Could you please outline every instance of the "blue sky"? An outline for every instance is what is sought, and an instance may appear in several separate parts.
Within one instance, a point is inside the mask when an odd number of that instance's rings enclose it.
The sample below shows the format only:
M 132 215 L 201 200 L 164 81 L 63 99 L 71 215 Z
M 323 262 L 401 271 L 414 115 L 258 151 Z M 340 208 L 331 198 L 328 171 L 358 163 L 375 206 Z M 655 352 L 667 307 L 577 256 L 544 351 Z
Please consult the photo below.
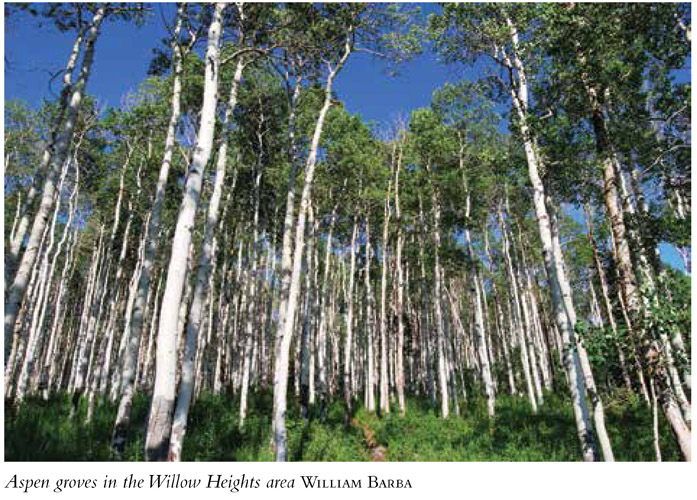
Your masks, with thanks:
M 391 121 L 395 116 L 408 113 L 411 109 L 428 105 L 433 91 L 447 81 L 457 81 L 463 70 L 439 64 L 433 54 L 425 53 L 402 65 L 398 76 L 388 76 L 384 63 L 366 54 L 353 54 L 337 81 L 336 90 L 350 112 L 360 114 L 366 120 L 382 123 Z M 89 92 L 98 97 L 103 105 L 118 106 L 122 95 L 135 88 L 145 75 L 152 56 L 152 49 L 167 35 L 161 13 L 170 21 L 173 16 L 173 4 L 156 4 L 145 26 L 138 27 L 130 23 L 112 22 L 104 27 L 96 48 L 95 62 L 89 85 Z M 36 29 L 36 19 L 26 23 L 28 16 L 22 13 L 6 19 L 5 44 L 5 99 L 23 99 L 33 105 L 51 95 L 48 82 L 51 75 L 64 66 L 75 34 L 62 34 L 49 25 Z M 439 8 L 434 4 L 427 4 L 422 7 L 425 14 Z M 53 85 L 54 92 L 61 86 L 57 79 Z
M 426 52 L 401 65 L 398 76 L 389 76 L 383 63 L 366 54 L 354 54 L 340 75 L 336 85 L 337 92 L 349 112 L 360 114 L 364 120 L 387 124 L 399 116 L 407 116 L 412 109 L 428 105 L 433 91 L 446 82 L 454 82 L 465 76 L 477 76 L 470 70 L 464 73 L 462 68 L 440 64 L 433 53 Z M 105 25 L 97 45 L 94 65 L 88 86 L 89 93 L 98 97 L 102 105 L 119 106 L 122 97 L 135 89 L 145 76 L 155 47 L 168 35 L 162 19 L 172 20 L 174 11 L 173 4 L 155 4 L 147 23 L 139 27 L 132 23 L 110 22 Z M 52 90 L 49 86 L 49 77 L 64 66 L 73 41 L 74 33 L 61 34 L 49 24 L 37 29 L 37 19 L 31 19 L 21 12 L 5 20 L 5 99 L 21 99 L 36 107 L 43 98 L 51 98 L 61 86 L 58 78 L 54 80 Z M 682 261 L 672 246 L 661 244 L 661 250 L 664 260 L 673 266 L 682 269 Z M 436 4 L 421 4 L 424 15 L 439 9 Z

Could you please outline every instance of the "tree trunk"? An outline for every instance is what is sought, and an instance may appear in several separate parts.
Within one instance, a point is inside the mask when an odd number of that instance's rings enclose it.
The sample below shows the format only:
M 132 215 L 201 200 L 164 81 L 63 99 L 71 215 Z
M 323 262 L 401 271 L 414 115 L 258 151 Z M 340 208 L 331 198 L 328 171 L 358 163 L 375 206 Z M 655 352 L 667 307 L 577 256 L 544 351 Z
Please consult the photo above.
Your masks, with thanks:
M 49 262 L 55 241 L 55 229 L 61 201 L 57 202 L 57 206 L 54 212 L 49 233 L 49 242 L 43 253 L 38 280 L 38 296 L 34 303 L 34 309 L 32 317 L 27 345 L 15 394 L 15 404 L 21 404 L 26 392 L 30 374 L 33 370 L 39 338 L 43 332 L 44 315 L 56 262 L 69 231 L 73 216 L 72 203 L 74 199 L 71 194 L 69 221 L 64 230 L 56 252 L 49 267 Z M 60 200 L 61 194 L 67 173 L 71 162 L 67 161 L 64 166 L 57 192 L 57 199 Z
M 355 271 L 356 265 L 356 242 L 358 227 L 358 221 L 354 216 L 350 248 L 350 262 L 348 274 L 348 286 L 345 294 L 346 298 L 346 313 L 345 320 L 346 330 L 344 348 L 343 379 L 343 388 L 345 403 L 346 424 L 348 425 L 351 413 L 351 403 L 352 399 L 351 382 L 351 357 L 353 345 L 353 307 L 354 303 L 353 299 Z
M 447 418 L 449 413 L 449 405 L 445 355 L 445 349 L 442 312 L 441 303 L 441 276 L 440 259 L 439 255 L 441 243 L 440 238 L 440 222 L 441 212 L 440 203 L 435 188 L 432 188 L 433 219 L 432 234 L 434 249 L 434 279 L 433 302 L 434 317 L 436 336 L 436 345 L 439 389 L 441 397 L 441 418 Z
M 626 363 L 623 349 L 619 341 L 619 336 L 616 322 L 614 317 L 612 305 L 610 301 L 607 282 L 605 276 L 604 270 L 602 265 L 593 234 L 592 221 L 590 211 L 588 204 L 584 204 L 584 211 L 586 219 L 587 229 L 587 236 L 591 248 L 597 276 L 600 283 L 606 315 L 612 331 L 615 345 L 618 351 L 618 358 L 624 382 L 628 390 L 632 391 L 631 381 Z
M 276 461 L 286 461 L 287 454 L 285 420 L 288 370 L 290 345 L 292 338 L 294 317 L 297 307 L 304 242 L 306 214 L 311 192 L 320 140 L 326 116 L 332 101 L 331 89 L 334 79 L 344 64 L 351 51 L 350 39 L 348 37 L 344 52 L 336 67 L 330 70 L 326 82 L 324 103 L 318 116 L 305 168 L 305 178 L 295 230 L 295 237 L 293 253 L 293 263 L 288 292 L 287 310 L 283 321 L 279 323 L 274 382 L 274 401 L 273 420 L 274 450 Z M 284 252 L 288 252 L 287 246 L 292 243 L 284 238 Z
M 164 146 L 164 151 L 155 191 L 155 195 L 145 234 L 145 249 L 136 296 L 131 316 L 124 318 L 129 324 L 124 334 L 128 334 L 121 370 L 120 400 L 112 435 L 112 450 L 119 459 L 123 454 L 130 417 L 138 359 L 139 345 L 142 334 L 152 271 L 159 243 L 160 217 L 165 195 L 165 190 L 174 152 L 176 128 L 181 110 L 181 90 L 182 60 L 183 56 L 179 42 L 185 7 L 182 2 L 177 9 L 177 19 L 172 39 L 173 63 L 173 85 L 171 103 L 171 111 Z M 153 306 L 153 316 L 157 315 Z
M 391 191 L 391 181 L 387 191 L 384 204 L 383 229 L 381 251 L 381 279 L 380 302 L 380 391 L 379 395 L 380 401 L 380 411 L 384 415 L 389 413 L 388 363 L 387 356 L 388 351 L 387 342 L 387 324 L 388 320 L 387 315 L 386 295 L 387 291 L 387 247 L 389 232 L 389 223 L 391 212 L 389 199 Z
M 518 283 L 514 270 L 511 256 L 509 235 L 502 211 L 499 211 L 499 219 L 501 230 L 502 245 L 504 257 L 507 265 L 507 271 L 511 294 L 509 298 L 509 304 L 512 303 L 512 314 L 509 315 L 514 326 L 518 343 L 526 386 L 529 400 L 533 413 L 537 413 L 537 400 L 532 380 L 531 367 L 525 340 L 525 336 L 521 308 L 521 304 L 519 296 Z
M 577 341 L 577 353 L 586 388 L 592 407 L 594 421 L 604 460 L 610 462 L 614 462 L 614 456 L 608 434 L 605 426 L 604 407 L 596 386 L 595 380 L 587 353 L 581 341 Z M 572 325 L 576 324 L 576 314 L 572 298 L 571 286 L 567 278 L 559 236 L 558 224 L 556 215 L 553 211 L 551 219 L 553 251 L 563 299 L 565 304 L 569 320 Z
M 580 372 L 575 362 L 575 343 L 573 327 L 569 322 L 561 296 L 561 291 L 553 256 L 552 239 L 548 212 L 545 202 L 545 191 L 539 172 L 541 163 L 536 150 L 532 133 L 528 125 L 528 95 L 527 80 L 523 63 L 518 57 L 518 33 L 511 19 L 507 18 L 513 49 L 513 64 L 505 54 L 509 68 L 516 71 L 517 81 L 511 88 L 514 107 L 519 119 L 519 125 L 524 145 L 530 180 L 533 188 L 533 200 L 542 246 L 542 254 L 550 281 L 552 303 L 554 307 L 555 319 L 563 340 L 563 354 L 564 366 L 568 375 L 570 391 L 578 435 L 584 460 L 594 462 L 597 458 L 594 435 L 584 397 L 584 387 Z
M 327 352 L 327 331 L 331 322 L 327 315 L 328 285 L 332 251 L 332 242 L 333 232 L 337 214 L 336 214 L 338 206 L 335 205 L 330 216 L 329 228 L 327 236 L 322 283 L 322 288 L 318 298 L 320 310 L 319 313 L 319 323 L 317 339 L 318 383 L 317 390 L 320 402 L 320 413 L 323 421 L 326 417 L 326 408 L 328 399 Z
M 17 272 L 9 289 L 5 309 L 4 327 L 5 331 L 5 363 L 7 363 L 10 352 L 11 340 L 17 317 L 26 292 L 30 276 L 39 253 L 39 247 L 50 213 L 54 206 L 55 188 L 56 177 L 61 170 L 67 158 L 74 134 L 74 130 L 94 56 L 94 47 L 99 33 L 99 29 L 106 12 L 107 5 L 103 4 L 96 11 L 85 41 L 85 50 L 79 76 L 72 89 L 72 94 L 66 113 L 66 117 L 56 142 L 44 184 L 39 208 L 35 216 L 25 251 L 17 268 Z
M 178 217 L 174 235 L 160 317 L 157 340 L 157 354 L 155 383 L 145 442 L 146 457 L 147 461 L 161 461 L 167 458 L 175 393 L 177 360 L 176 356 L 177 312 L 180 306 L 186 277 L 187 260 L 204 171 L 210 157 L 214 135 L 219 69 L 219 44 L 222 28 L 222 13 L 227 4 L 216 3 L 213 18 L 209 28 L 206 58 L 203 102 L 195 152 L 189 170 L 184 196 Z
M 488 353 L 483 308 L 483 292 L 480 285 L 480 278 L 477 266 L 477 260 L 472 247 L 469 229 L 467 226 L 464 231 L 466 245 L 470 263 L 471 280 L 473 284 L 473 289 L 474 314 L 475 318 L 474 327 L 476 348 L 480 363 L 482 380 L 484 384 L 487 401 L 487 410 L 489 418 L 493 419 L 495 412 L 495 394 Z M 470 214 L 470 196 L 468 191 L 466 201 L 465 219 L 469 222 Z M 464 166 L 461 154 L 460 159 L 460 165 L 464 175 Z
M 583 72 L 582 77 L 592 112 L 591 120 L 596 140 L 596 148 L 603 165 L 604 191 L 604 199 L 611 230 L 614 237 L 616 264 L 619 271 L 621 287 L 631 320 L 649 313 L 642 306 L 641 301 L 642 297 L 637 285 L 630 252 L 627 230 L 623 212 L 618 193 L 618 164 L 616 155 L 609 140 L 605 118 L 598 98 L 597 89 L 590 84 L 587 75 Z M 683 414 L 677 406 L 675 399 L 675 391 L 670 384 L 671 361 L 669 357 L 661 361 L 657 359 L 664 350 L 671 347 L 664 337 L 652 342 L 644 331 L 638 340 L 642 345 L 643 355 L 650 365 L 667 364 L 667 369 L 660 367 L 653 370 L 652 375 L 656 390 L 664 412 L 679 443 L 682 455 L 688 460 L 691 455 L 691 433 L 685 418 L 689 421 L 689 407 L 685 408 L 685 397 L 679 398 L 683 405 Z M 585 66 L 585 57 L 579 49 L 578 55 L 580 64 Z
M 373 297 L 370 273 L 371 252 L 369 215 L 366 216 L 364 236 L 366 241 L 365 246 L 364 273 L 365 295 L 365 311 L 364 324 L 366 353 L 365 399 L 365 406 L 367 411 L 371 412 L 375 412 L 375 365 L 374 346 L 373 301 Z
M 203 306 L 206 299 L 209 294 L 208 285 L 211 269 L 214 233 L 218 226 L 219 211 L 227 164 L 228 135 L 227 129 L 230 118 L 234 112 L 237 101 L 237 93 L 245 63 L 241 57 L 237 63 L 231 86 L 230 93 L 224 117 L 221 125 L 223 130 L 220 145 L 218 149 L 215 181 L 208 209 L 205 230 L 204 239 L 199 257 L 193 300 L 187 321 L 185 346 L 178 397 L 174 414 L 168 456 L 168 461 L 180 461 L 188 414 L 194 387 L 194 358 L 196 354 L 196 340 L 201 326 Z
M 67 99 L 70 93 L 72 76 L 80 51 L 85 32 L 84 26 L 80 26 L 74 42 L 62 78 L 63 87 L 61 93 L 59 113 L 54 123 L 50 141 L 43 154 L 41 164 L 35 173 L 34 178 L 21 212 L 19 221 L 12 231 L 10 241 L 10 250 L 6 264 L 6 291 L 8 283 L 14 280 L 14 267 L 18 259 L 21 246 L 24 241 L 29 224 L 30 211 L 37 194 L 40 177 L 47 170 L 55 143 L 64 121 L 65 113 L 68 104 Z
M 403 240 L 402 227 L 403 220 L 402 219 L 399 192 L 399 178 L 403 154 L 403 139 L 400 138 L 394 172 L 394 195 L 396 226 L 397 227 L 395 256 L 396 278 L 396 293 L 395 312 L 397 324 L 396 354 L 395 369 L 395 382 L 397 393 L 397 398 L 401 416 L 405 416 L 405 388 L 404 359 L 404 322 L 403 317 L 405 284 L 402 261 Z

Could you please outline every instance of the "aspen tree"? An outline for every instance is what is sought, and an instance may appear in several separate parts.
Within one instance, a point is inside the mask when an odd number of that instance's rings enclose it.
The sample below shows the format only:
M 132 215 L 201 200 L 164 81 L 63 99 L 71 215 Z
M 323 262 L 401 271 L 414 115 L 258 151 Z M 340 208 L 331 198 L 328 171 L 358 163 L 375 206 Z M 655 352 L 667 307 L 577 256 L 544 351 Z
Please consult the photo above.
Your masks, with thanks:
M 189 170 L 184 196 L 172 242 L 172 250 L 169 263 L 158 327 L 155 383 L 145 442 L 146 457 L 149 461 L 166 460 L 168 451 L 175 395 L 176 373 L 176 351 L 177 311 L 180 307 L 186 276 L 186 264 L 194 219 L 198 203 L 203 175 L 210 156 L 213 143 L 219 74 L 219 42 L 222 30 L 222 13 L 227 5 L 217 2 L 208 33 L 208 42 L 205 59 L 204 97 L 202 107 L 196 147 Z
M 172 57 L 172 85 L 171 112 L 167 128 L 163 155 L 153 202 L 145 232 L 145 250 L 141 267 L 136 297 L 131 315 L 125 318 L 128 324 L 125 349 L 121 369 L 121 384 L 119 405 L 112 435 L 112 448 L 118 457 L 123 453 L 130 417 L 137 367 L 139 346 L 144 322 L 152 270 L 159 242 L 160 220 L 167 182 L 174 152 L 176 129 L 181 110 L 182 76 L 182 61 L 185 54 L 179 39 L 185 13 L 185 3 L 179 3 L 177 10 L 177 14 L 171 42 Z M 189 50 L 196 40 L 192 37 Z
M 180 382 L 177 402 L 173 419 L 168 460 L 173 461 L 180 461 L 182 443 L 185 432 L 187 416 L 192 394 L 194 378 L 193 367 L 194 357 L 196 350 L 196 336 L 201 325 L 203 303 L 209 292 L 207 288 L 211 264 L 213 233 L 218 225 L 219 208 L 226 171 L 228 142 L 228 134 L 223 132 L 223 137 L 218 148 L 216 169 L 215 182 L 208 209 L 203 245 L 198 261 L 195 289 L 193 293 L 193 300 L 187 323 L 184 357 L 182 365 L 182 378 Z M 238 88 L 245 65 L 244 59 L 240 58 L 237 62 L 222 124 L 223 130 L 227 127 L 236 106 Z
M 288 357 L 293 328 L 293 320 L 297 307 L 300 275 L 304 244 L 306 217 L 307 208 L 309 204 L 313 178 L 317 160 L 317 153 L 326 115 L 332 103 L 331 93 L 334 80 L 350 55 L 352 48 L 350 35 L 353 29 L 350 25 L 347 30 L 343 53 L 335 64 L 328 63 L 328 73 L 326 78 L 324 90 L 325 98 L 317 119 L 305 167 L 305 177 L 295 229 L 292 272 L 288 292 L 287 307 L 283 321 L 279 323 L 278 341 L 276 348 L 276 372 L 274 378 L 274 415 L 273 422 L 275 457 L 277 461 L 286 461 L 286 446 L 285 415 L 286 411 L 286 395 L 288 368 Z M 291 243 L 284 238 L 284 250 Z
M 30 276 L 38 255 L 40 241 L 54 205 L 55 185 L 56 178 L 68 157 L 70 145 L 73 138 L 77 116 L 80 110 L 86 85 L 91 72 L 92 63 L 94 58 L 94 51 L 101 24 L 106 14 L 108 5 L 102 4 L 95 12 L 85 39 L 84 54 L 78 77 L 75 82 L 70 88 L 71 93 L 66 115 L 57 138 L 48 168 L 41 195 L 39 208 L 35 216 L 25 250 L 17 267 L 17 271 L 13 281 L 8 291 L 8 297 L 5 304 L 5 363 L 9 356 L 10 342 L 20 308 L 26 292 Z

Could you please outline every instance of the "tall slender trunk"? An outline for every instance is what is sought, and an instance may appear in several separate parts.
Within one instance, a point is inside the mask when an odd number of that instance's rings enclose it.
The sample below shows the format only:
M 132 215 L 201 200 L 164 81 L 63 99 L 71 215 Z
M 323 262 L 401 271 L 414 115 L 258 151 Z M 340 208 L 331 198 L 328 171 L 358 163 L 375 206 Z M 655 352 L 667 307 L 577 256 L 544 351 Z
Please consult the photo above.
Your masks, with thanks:
M 181 97 L 182 87 L 181 78 L 183 69 L 182 62 L 183 55 L 179 42 L 185 7 L 182 2 L 177 9 L 177 19 L 172 37 L 173 65 L 173 81 L 170 116 L 164 144 L 164 151 L 155 191 L 155 195 L 145 233 L 145 247 L 136 296 L 131 316 L 124 319 L 129 324 L 124 334 L 128 334 L 121 370 L 121 378 L 120 399 L 112 435 L 112 449 L 117 457 L 121 457 L 124 449 L 131 411 L 138 359 L 138 354 L 148 300 L 148 294 L 153 266 L 159 244 L 160 218 L 165 195 L 165 190 L 174 152 L 176 128 L 181 111 Z
M 289 136 L 288 159 L 290 166 L 285 209 L 281 250 L 281 274 L 279 282 L 279 289 L 278 326 L 285 324 L 293 262 L 293 225 L 295 218 L 295 202 L 298 161 L 296 154 L 296 121 L 297 109 L 301 88 L 301 78 L 297 76 L 289 101 L 289 113 L 288 124 Z M 276 334 L 274 353 L 278 352 L 280 348 L 281 337 Z M 291 317 L 290 322 L 295 320 Z
M 598 156 L 602 162 L 604 186 L 604 202 L 615 243 L 616 264 L 619 271 L 621 288 L 631 319 L 636 319 L 648 314 L 647 310 L 642 307 L 642 295 L 639 291 L 630 252 L 628 233 L 618 191 L 619 184 L 618 179 L 619 167 L 617 157 L 609 138 L 606 120 L 598 96 L 598 90 L 590 82 L 585 69 L 581 75 L 592 112 L 590 120 L 594 131 Z M 684 404 L 681 411 L 676 400 L 676 391 L 671 385 L 671 359 L 663 353 L 671 347 L 664 335 L 654 340 L 647 338 L 647 332 L 634 332 L 640 334 L 639 341 L 642 347 L 642 353 L 648 364 L 653 367 L 652 374 L 654 385 L 666 416 L 677 439 L 683 456 L 689 461 L 691 456 L 691 432 L 688 424 L 690 419 L 689 404 L 685 407 L 685 397 L 678 399 Z M 578 58 L 581 67 L 585 66 L 585 55 L 579 47 Z M 642 272 L 643 278 L 647 279 L 646 273 Z
M 428 286 L 426 278 L 425 257 L 424 242 L 426 238 L 427 226 L 423 208 L 424 207 L 420 193 L 418 197 L 419 203 L 419 217 L 421 236 L 418 240 L 419 244 L 420 277 L 421 283 L 421 314 L 419 320 L 419 332 L 421 347 L 421 359 L 422 371 L 426 371 L 426 391 L 429 395 L 431 406 L 435 407 L 436 403 L 436 395 L 435 380 L 433 374 L 430 340 L 429 317 L 429 310 L 428 306 L 431 301 L 428 298 Z
M 9 289 L 5 307 L 4 327 L 5 331 L 5 362 L 7 363 L 10 352 L 11 340 L 17 317 L 25 295 L 31 274 L 39 252 L 39 246 L 51 212 L 54 206 L 55 186 L 56 177 L 60 172 L 68 156 L 84 92 L 91 69 L 94 56 L 94 50 L 101 23 L 106 13 L 107 5 L 103 3 L 96 11 L 85 41 L 85 50 L 79 75 L 75 83 L 71 88 L 72 92 L 65 119 L 55 144 L 42 192 L 40 205 L 34 219 L 28 241 L 12 283 Z
M 587 236 L 590 245 L 596 272 L 601 288 L 601 293 L 603 297 L 603 302 L 606 313 L 613 335 L 615 346 L 618 352 L 618 358 L 624 383 L 628 390 L 632 391 L 632 385 L 623 349 L 619 341 L 619 334 L 610 299 L 605 273 L 602 265 L 593 234 L 592 221 L 590 211 L 588 204 L 584 204 L 584 211 L 586 219 L 587 229 Z
M 480 282 L 479 272 L 477 268 L 477 259 L 473 250 L 471 240 L 469 229 L 466 224 L 464 232 L 466 245 L 470 263 L 470 269 L 471 277 L 474 287 L 474 297 L 473 295 L 475 323 L 474 321 L 475 343 L 480 364 L 482 380 L 484 384 L 487 401 L 487 410 L 489 418 L 493 419 L 495 412 L 495 395 L 494 384 L 490 366 L 490 361 L 487 346 L 483 306 L 484 297 Z M 470 218 L 470 195 L 465 182 L 466 198 L 465 218 L 468 225 Z M 465 174 L 464 169 L 463 156 L 460 154 L 460 168 L 463 175 L 463 180 Z M 465 148 L 463 143 L 460 148 Z
M 577 341 L 577 353 L 586 388 L 592 407 L 594 423 L 604 460 L 610 462 L 614 461 L 614 456 L 605 425 L 604 406 L 598 391 L 588 355 L 582 342 Z M 572 298 L 571 287 L 567 276 L 560 242 L 557 215 L 552 211 L 551 221 L 553 250 L 555 258 L 555 262 L 563 298 L 570 324 L 576 325 L 576 314 Z
M 309 405 L 313 403 L 313 380 L 314 376 L 313 369 L 313 335 L 312 320 L 313 314 L 311 313 L 314 291 L 312 284 L 312 276 L 315 271 L 315 261 L 313 257 L 315 241 L 315 223 L 313 207 L 311 202 L 308 207 L 308 220 L 307 251 L 305 257 L 304 295 L 302 312 L 297 313 L 304 318 L 301 326 L 302 330 L 300 342 L 300 365 L 299 369 L 300 395 L 300 417 L 308 420 Z
M 354 303 L 353 298 L 356 262 L 356 242 L 358 227 L 358 222 L 356 217 L 354 217 L 350 248 L 350 261 L 348 273 L 348 286 L 345 294 L 346 298 L 346 311 L 345 322 L 346 330 L 344 348 L 343 377 L 343 388 L 345 403 L 346 424 L 348 424 L 351 411 L 352 392 L 351 389 L 351 362 L 353 346 L 353 307 Z
M 288 375 L 289 354 L 293 330 L 293 322 L 297 306 L 304 244 L 306 214 L 309 203 L 320 141 L 327 113 L 332 103 L 331 89 L 334 79 L 343 66 L 351 51 L 350 32 L 347 37 L 343 55 L 335 67 L 330 67 L 326 82 L 324 103 L 318 116 L 305 168 L 305 178 L 295 230 L 295 237 L 293 253 L 293 263 L 288 292 L 287 308 L 283 322 L 279 323 L 274 382 L 274 399 L 273 422 L 274 450 L 276 461 L 285 461 L 287 455 L 285 422 Z M 285 247 L 291 243 L 284 236 L 284 253 L 288 251 Z
M 529 294 L 523 278 L 525 263 L 523 249 L 521 243 L 520 248 L 523 259 L 521 259 L 519 269 L 515 279 L 517 282 L 516 287 L 519 291 L 520 309 L 522 313 L 523 326 L 522 330 L 521 349 L 525 349 L 530 360 L 530 366 L 538 405 L 543 404 L 543 394 L 538 367 L 536 351 L 533 338 L 533 333 L 534 327 L 531 312 L 529 306 Z
M 317 339 L 318 383 L 317 390 L 320 402 L 320 413 L 323 420 L 326 418 L 326 407 L 328 398 L 327 354 L 327 330 L 329 329 L 331 321 L 327 313 L 327 297 L 330 275 L 329 277 L 331 263 L 333 234 L 337 213 L 338 206 L 335 205 L 330 216 L 329 227 L 326 243 L 322 284 L 322 288 L 318 298 L 320 310 L 319 313 L 319 322 Z
M 504 327 L 504 314 L 501 308 L 499 291 L 495 280 L 491 280 L 491 291 L 494 303 L 495 315 L 495 325 L 498 333 L 500 345 L 500 352 L 502 352 L 506 369 L 510 394 L 514 396 L 517 393 L 514 374 L 510 358 L 510 355 Z M 489 264 L 489 270 L 493 275 L 493 268 L 494 264 L 490 250 L 488 230 L 488 225 L 485 221 L 483 229 L 485 254 Z
M 109 270 L 109 261 L 108 246 L 105 252 L 104 231 L 104 225 L 101 225 L 100 230 L 99 242 L 93 258 L 94 263 L 90 286 L 88 287 L 83 305 L 83 314 L 80 322 L 78 347 L 75 352 L 76 356 L 73 371 L 71 389 L 73 393 L 72 400 L 71 416 L 75 413 L 87 382 L 89 369 L 96 341 L 97 323 L 101 308 L 101 302 L 106 290 L 105 278 Z
M 121 248 L 116 265 L 116 272 L 113 277 L 107 274 L 107 281 L 113 283 L 113 287 L 109 292 L 109 304 L 106 309 L 106 330 L 103 334 L 97 354 L 95 367 L 96 373 L 89 388 L 87 421 L 89 422 L 93 415 L 95 400 L 95 395 L 101 384 L 102 375 L 106 372 L 105 381 L 110 372 L 111 351 L 113 346 L 114 328 L 117 314 L 121 308 L 121 281 L 128 244 L 130 230 L 133 218 L 133 210 L 132 201 L 129 200 L 128 218 L 122 237 Z M 120 225 L 121 209 L 123 199 L 125 183 L 125 176 L 134 148 L 130 147 L 124 164 L 122 168 L 119 183 L 119 192 L 114 211 L 114 216 L 108 248 L 110 252 L 114 250 L 116 235 Z M 136 184 L 138 188 L 136 194 L 136 200 L 140 195 L 141 185 L 140 178 L 143 164 L 141 163 L 136 174 Z M 147 149 L 151 152 L 151 146 Z M 101 396 L 104 391 L 100 391 Z
M 391 213 L 389 197 L 391 193 L 391 180 L 390 182 L 384 204 L 383 227 L 381 251 L 381 279 L 380 302 L 380 390 L 379 394 L 380 410 L 382 414 L 389 414 L 388 364 L 387 355 L 388 351 L 387 342 L 387 329 L 388 325 L 386 297 L 387 289 L 387 246 L 389 234 L 389 224 Z
M 395 369 L 395 381 L 398 403 L 401 415 L 404 416 L 405 412 L 405 385 L 404 362 L 404 322 L 403 315 L 405 282 L 402 261 L 403 241 L 402 216 L 399 192 L 399 179 L 403 154 L 403 140 L 400 139 L 394 171 L 394 194 L 396 234 L 395 262 L 396 272 L 396 290 L 395 313 L 397 324 L 396 354 Z
M 223 132 L 217 154 L 215 181 L 207 213 L 204 239 L 199 257 L 193 300 L 187 321 L 185 346 L 178 397 L 174 414 L 168 456 L 168 461 L 180 461 L 189 408 L 194 387 L 194 360 L 196 353 L 196 340 L 201 326 L 203 307 L 209 293 L 208 286 L 211 270 L 214 233 L 218 226 L 219 209 L 226 172 L 227 160 L 228 138 L 227 128 L 231 117 L 236 107 L 238 89 L 245 63 L 241 57 L 237 63 L 231 86 L 230 93 L 224 117 L 221 124 Z
M 575 360 L 575 342 L 573 328 L 569 321 L 562 299 L 560 286 L 554 259 L 549 216 L 545 201 L 545 189 L 539 172 L 541 163 L 535 147 L 534 138 L 528 124 L 528 85 L 524 66 L 518 55 L 518 33 L 511 19 L 507 18 L 512 44 L 512 63 L 507 54 L 502 50 L 506 63 L 510 70 L 511 80 L 515 71 L 516 83 L 511 82 L 511 93 L 514 108 L 519 119 L 519 126 L 524 146 L 530 179 L 533 189 L 533 201 L 541 239 L 543 260 L 550 280 L 550 286 L 556 324 L 560 331 L 563 343 L 563 361 L 568 377 L 578 436 L 584 461 L 595 461 L 597 457 L 594 434 L 589 417 L 584 395 L 584 383 Z
M 214 135 L 219 73 L 219 44 L 222 28 L 222 14 L 227 4 L 216 3 L 213 18 L 208 31 L 208 43 L 205 62 L 204 91 L 200 122 L 195 150 L 188 174 L 184 195 L 178 217 L 174 235 L 159 323 L 157 342 L 155 385 L 149 416 L 145 444 L 146 458 L 149 462 L 167 459 L 176 385 L 177 358 L 176 354 L 177 334 L 177 312 L 180 306 L 186 278 L 187 261 L 196 211 L 198 204 L 204 172 L 210 157 Z
M 447 418 L 449 414 L 449 404 L 445 354 L 445 348 L 442 311 L 441 302 L 442 295 L 441 290 L 441 278 L 440 255 L 439 257 L 441 243 L 440 234 L 440 224 L 441 212 L 440 201 L 435 186 L 432 189 L 432 214 L 433 218 L 432 231 L 434 263 L 434 273 L 433 306 L 436 337 L 437 362 L 439 391 L 441 396 L 441 414 L 442 418 Z
M 364 271 L 365 297 L 365 309 L 364 326 L 366 351 L 365 404 L 367 411 L 371 412 L 375 412 L 375 364 L 374 345 L 373 302 L 373 296 L 370 272 L 371 251 L 369 215 L 366 215 L 365 228 L 365 248 Z
M 71 233 L 70 238 L 70 247 L 59 280 L 59 288 L 55 302 L 49 337 L 48 346 L 45 352 L 40 385 L 44 386 L 42 394 L 45 401 L 48 398 L 55 384 L 55 373 L 57 362 L 54 352 L 57 344 L 60 340 L 57 335 L 58 331 L 62 331 L 62 323 L 65 319 L 65 315 L 62 312 L 69 274 L 74 269 L 74 265 L 76 258 L 75 248 L 77 240 L 77 227 L 75 227 Z M 79 189 L 79 175 L 76 170 L 76 175 L 75 184 L 72 196 L 76 199 Z M 71 208 L 71 216 L 74 217 L 75 203 Z M 72 225 L 72 219 L 69 219 L 67 226 Z
M 43 324 L 45 304 L 48 299 L 53 272 L 55 268 L 56 261 L 69 230 L 69 225 L 66 225 L 57 250 L 50 266 L 49 262 L 55 241 L 55 230 L 61 201 L 57 201 L 57 206 L 54 212 L 48 236 L 49 242 L 43 253 L 38 280 L 38 296 L 35 302 L 25 354 L 15 394 L 15 403 L 20 404 L 25 396 L 30 374 L 33 370 L 38 342 L 43 330 Z M 66 160 L 57 191 L 56 196 L 59 200 L 67 173 L 71 162 Z M 72 220 L 72 209 L 68 217 Z
M 6 264 L 6 286 L 6 291 L 8 282 L 14 280 L 14 267 L 17 261 L 21 247 L 29 227 L 30 211 L 34 201 L 39 191 L 38 187 L 41 176 L 49 165 L 55 142 L 63 124 L 68 102 L 67 101 L 71 88 L 72 75 L 80 52 L 85 33 L 85 26 L 81 25 L 78 29 L 63 75 L 62 81 L 63 85 L 60 101 L 60 108 L 59 113 L 54 123 L 50 141 L 43 154 L 41 164 L 35 173 L 33 181 L 21 210 L 19 221 L 13 229 L 10 240 L 10 249 Z
M 518 281 L 514 272 L 510 249 L 510 242 L 509 235 L 502 211 L 499 211 L 499 219 L 501 230 L 502 247 L 507 269 L 508 279 L 511 290 L 511 295 L 508 300 L 511 311 L 510 318 L 515 330 L 521 358 L 521 362 L 529 400 L 533 413 L 537 413 L 537 401 L 533 383 L 530 362 L 526 345 L 525 337 L 518 286 Z
M 247 276 L 245 283 L 246 317 L 244 340 L 243 365 L 240 399 L 240 426 L 242 426 L 246 417 L 248 393 L 250 382 L 250 374 L 252 370 L 254 341 L 255 335 L 254 320 L 258 318 L 255 310 L 258 306 L 257 292 L 260 285 L 257 271 L 259 255 L 259 212 L 261 189 L 263 147 L 261 127 L 263 122 L 263 114 L 258 133 L 259 153 L 254 178 L 254 212 L 252 226 L 252 237 L 248 260 L 252 268 Z

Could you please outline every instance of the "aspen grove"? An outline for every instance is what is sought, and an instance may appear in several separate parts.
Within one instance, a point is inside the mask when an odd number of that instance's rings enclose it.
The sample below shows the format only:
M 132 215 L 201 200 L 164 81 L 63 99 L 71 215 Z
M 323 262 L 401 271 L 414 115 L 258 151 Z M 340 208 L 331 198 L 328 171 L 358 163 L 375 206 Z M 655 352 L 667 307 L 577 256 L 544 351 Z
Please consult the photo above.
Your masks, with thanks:
M 4 21 L 55 30 L 72 41 L 52 80 L 53 97 L 34 107 L 9 96 L 4 105 L 5 239 L 5 459 L 224 460 L 691 460 L 691 162 L 691 12 L 688 4 L 552 4 L 218 3 L 154 5 L 134 3 L 6 4 Z M 426 58 L 450 69 L 449 82 L 432 86 L 430 102 L 379 124 L 350 112 L 351 87 L 339 86 L 353 63 L 372 58 L 406 89 L 411 81 L 399 71 Z M 164 39 L 153 39 L 150 68 L 116 106 L 103 106 L 90 78 L 100 69 L 100 42 L 123 23 L 161 27 Z

